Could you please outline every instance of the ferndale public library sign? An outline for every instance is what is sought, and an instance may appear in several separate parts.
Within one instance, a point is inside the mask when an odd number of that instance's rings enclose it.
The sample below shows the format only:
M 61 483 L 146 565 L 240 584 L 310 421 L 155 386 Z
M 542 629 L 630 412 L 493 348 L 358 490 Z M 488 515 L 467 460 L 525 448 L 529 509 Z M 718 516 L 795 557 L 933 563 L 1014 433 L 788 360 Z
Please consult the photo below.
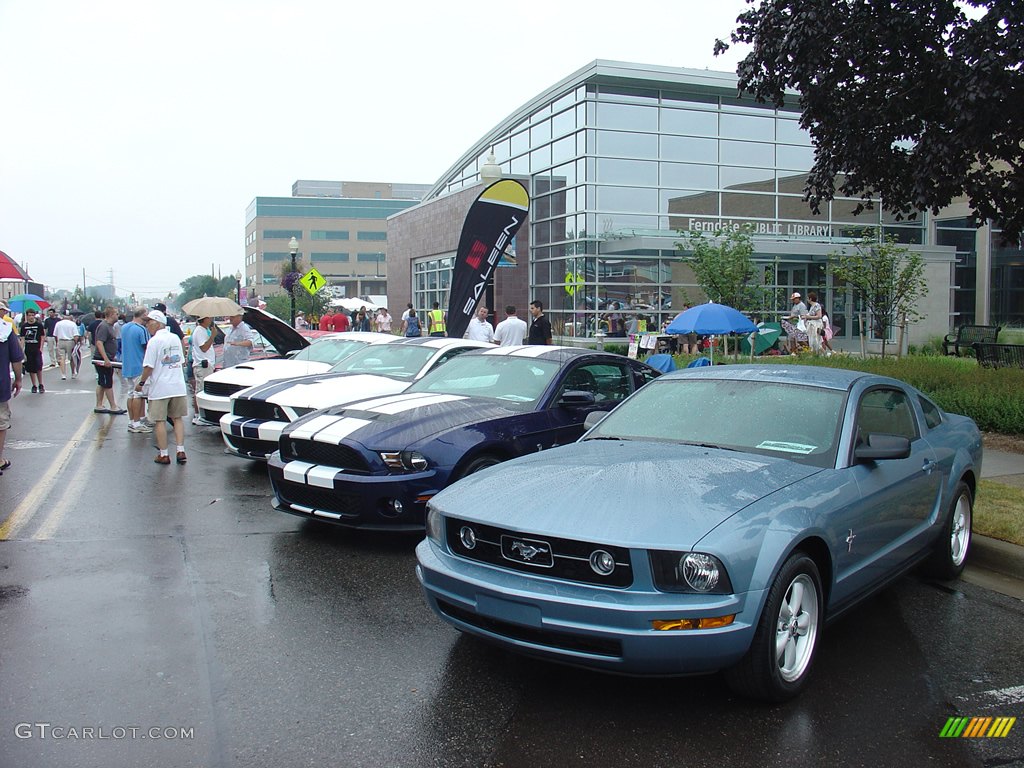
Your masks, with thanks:
M 713 233 L 717 231 L 739 231 L 746 228 L 754 235 L 770 235 L 788 237 L 802 237 L 828 239 L 833 236 L 831 224 L 808 224 L 728 219 L 721 220 L 713 219 L 687 218 L 687 229 L 691 231 Z

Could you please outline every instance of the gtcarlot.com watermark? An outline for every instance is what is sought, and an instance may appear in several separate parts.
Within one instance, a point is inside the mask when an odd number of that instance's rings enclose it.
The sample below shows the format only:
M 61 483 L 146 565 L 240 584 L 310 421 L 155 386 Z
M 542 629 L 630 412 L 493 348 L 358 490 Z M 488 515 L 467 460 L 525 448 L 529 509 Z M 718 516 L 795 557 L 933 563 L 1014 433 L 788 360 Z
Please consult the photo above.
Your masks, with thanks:
M 23 722 L 15 725 L 14 734 L 18 739 L 59 740 L 193 740 L 195 727 L 169 726 L 123 726 L 69 725 L 44 722 Z

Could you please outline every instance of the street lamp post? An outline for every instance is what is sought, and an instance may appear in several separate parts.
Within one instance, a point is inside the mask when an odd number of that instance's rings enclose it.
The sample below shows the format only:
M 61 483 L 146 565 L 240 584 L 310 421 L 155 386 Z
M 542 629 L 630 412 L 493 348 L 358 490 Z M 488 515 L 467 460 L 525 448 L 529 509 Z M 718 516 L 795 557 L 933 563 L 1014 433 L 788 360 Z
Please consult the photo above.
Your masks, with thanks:
M 242 275 L 240 271 L 236 271 L 235 275 L 236 283 L 236 300 L 239 305 L 242 305 L 241 289 L 241 283 Z
M 291 273 L 296 273 L 296 256 L 298 248 L 298 240 L 293 236 L 289 242 L 289 247 L 291 259 Z M 295 307 L 295 300 L 294 281 L 291 286 L 290 295 L 290 324 L 294 329 L 296 312 Z

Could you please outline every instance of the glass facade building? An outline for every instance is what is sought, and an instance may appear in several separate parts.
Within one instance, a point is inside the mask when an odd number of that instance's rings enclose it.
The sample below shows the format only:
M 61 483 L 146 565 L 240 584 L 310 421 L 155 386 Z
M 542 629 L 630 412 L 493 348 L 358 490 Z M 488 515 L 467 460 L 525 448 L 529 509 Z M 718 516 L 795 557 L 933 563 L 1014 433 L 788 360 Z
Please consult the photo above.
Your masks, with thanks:
M 789 292 L 817 290 L 832 316 L 840 340 L 853 338 L 852 298 L 844 286 L 834 285 L 825 267 L 830 253 L 858 238 L 865 227 L 880 228 L 923 254 L 931 289 L 926 313 L 942 334 L 951 322 L 953 261 L 960 244 L 929 239 L 929 219 L 896 222 L 879 201 L 857 215 L 858 200 L 836 198 L 814 214 L 801 197 L 814 156 L 809 136 L 800 126 L 796 100 L 780 109 L 738 97 L 735 74 L 614 62 L 596 61 L 537 96 L 484 136 L 447 171 L 424 198 L 424 204 L 480 184 L 480 172 L 492 154 L 504 177 L 521 179 L 531 194 L 528 258 L 519 261 L 529 269 L 529 297 L 542 299 L 557 336 L 588 336 L 603 325 L 611 308 L 660 324 L 677 314 L 683 303 L 705 301 L 677 244 L 686 240 L 685 233 L 750 228 L 754 236 L 756 260 L 777 300 L 765 313 L 785 311 Z M 415 290 L 420 283 L 436 298 L 447 282 L 437 271 L 446 256 L 425 248 L 426 255 L 410 264 L 415 305 L 422 303 Z

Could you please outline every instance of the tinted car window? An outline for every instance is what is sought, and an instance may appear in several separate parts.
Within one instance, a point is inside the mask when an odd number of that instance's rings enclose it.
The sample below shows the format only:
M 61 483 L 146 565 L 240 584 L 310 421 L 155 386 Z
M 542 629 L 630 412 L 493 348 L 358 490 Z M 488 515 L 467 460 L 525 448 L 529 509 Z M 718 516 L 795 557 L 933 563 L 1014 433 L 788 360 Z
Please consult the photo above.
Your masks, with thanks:
M 314 342 L 294 355 L 291 359 L 296 360 L 318 362 L 332 365 L 366 344 L 361 342 L 339 339 L 325 339 Z
M 593 363 L 578 366 L 569 372 L 562 387 L 562 392 L 571 390 L 589 392 L 595 396 L 595 402 L 614 404 L 626 398 L 632 392 L 628 370 L 625 366 L 608 363 Z
M 876 433 L 901 436 L 913 441 L 918 437 L 912 406 L 906 394 L 900 390 L 885 388 L 878 388 L 865 393 L 858 406 L 857 421 L 858 436 L 862 439 L 865 434 Z
M 919 402 L 922 408 L 925 418 L 926 425 L 929 429 L 933 429 L 939 426 L 942 422 L 942 411 L 936 405 L 926 398 L 919 396 Z
M 555 362 L 522 357 L 470 354 L 459 356 L 433 370 L 412 386 L 407 392 L 425 392 L 496 398 L 508 404 L 522 404 L 525 409 L 535 404 L 551 384 L 561 367 Z

